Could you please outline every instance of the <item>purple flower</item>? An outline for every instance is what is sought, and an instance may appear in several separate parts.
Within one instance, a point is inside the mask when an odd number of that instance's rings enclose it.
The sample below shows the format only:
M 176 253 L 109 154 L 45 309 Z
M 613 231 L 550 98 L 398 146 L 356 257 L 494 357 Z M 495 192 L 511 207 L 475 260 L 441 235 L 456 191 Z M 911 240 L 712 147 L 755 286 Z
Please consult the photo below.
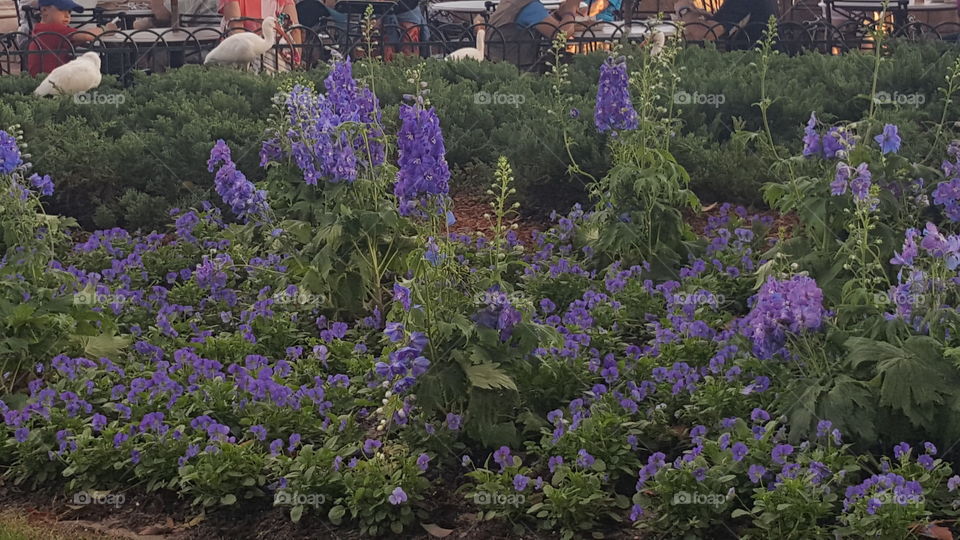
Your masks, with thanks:
M 832 422 L 828 420 L 822 420 L 818 422 L 817 429 L 817 437 L 825 437 L 829 432 L 832 426 Z
M 754 408 L 751 414 L 751 420 L 755 423 L 766 422 L 770 420 L 770 415 L 765 410 L 758 408 Z
M 284 443 L 282 439 L 274 439 L 269 446 L 271 455 L 275 456 L 280 453 Z
M 513 486 L 516 491 L 521 492 L 525 490 L 530 480 L 526 475 L 516 474 L 513 479 Z
M 374 439 L 367 439 L 364 443 L 363 448 L 363 452 L 367 455 L 371 455 L 378 449 L 382 447 L 381 441 Z
M 631 513 L 630 511 L 629 519 L 634 522 L 638 520 L 642 517 L 643 513 L 642 507 L 638 504 L 634 504 L 631 508 Z
M 559 456 L 553 456 L 549 458 L 548 463 L 549 470 L 552 474 L 558 466 L 562 465 L 564 461 L 563 457 Z
M 396 343 L 400 341 L 404 338 L 404 326 L 402 323 L 394 322 L 388 322 L 383 332 L 392 343 Z
M 401 487 L 396 487 L 389 496 L 388 499 L 389 503 L 393 505 L 398 505 L 403 503 L 407 501 L 408 499 L 407 495 Z
M 741 461 L 749 452 L 748 448 L 743 442 L 737 442 L 732 445 L 731 450 L 732 455 L 735 462 Z
M 868 168 L 868 163 L 862 163 L 856 167 L 855 173 L 857 173 L 856 177 L 851 180 L 849 185 L 852 193 L 855 199 L 860 202 L 864 201 L 868 198 L 871 185 L 872 176 Z
M 897 126 L 890 124 L 885 124 L 883 131 L 880 135 L 875 136 L 874 139 L 877 142 L 881 149 L 881 154 L 895 153 L 899 151 L 901 144 L 901 139 L 899 135 Z
M 584 449 L 579 449 L 578 454 L 577 465 L 583 468 L 588 468 L 592 466 L 595 462 L 595 458 L 591 455 Z
M 894 458 L 901 459 L 908 456 L 912 449 L 910 445 L 905 442 L 902 442 L 894 447 Z
M 444 139 L 440 129 L 440 122 L 433 107 L 425 110 L 421 105 L 400 104 L 401 127 L 398 134 L 398 170 L 394 187 L 394 194 L 398 200 L 398 209 L 401 215 L 425 218 L 430 214 L 445 215 L 449 204 L 448 196 L 450 173 L 445 157 Z
M 816 130 L 817 120 L 814 112 L 811 112 L 810 117 L 805 127 L 803 140 L 804 146 L 802 156 L 807 157 L 820 156 L 823 151 L 821 137 Z
M 932 470 L 934 467 L 934 461 L 933 457 L 927 454 L 922 454 L 924 455 L 919 456 L 917 460 L 918 464 L 919 464 L 928 470 Z
M 610 57 L 601 65 L 599 83 L 596 97 L 595 116 L 595 124 L 599 132 L 626 130 L 636 130 L 639 124 L 637 114 L 632 104 L 629 89 L 629 81 L 626 64 L 623 58 L 615 59 Z
M 426 471 L 428 468 L 430 459 L 429 455 L 425 453 L 421 453 L 418 457 L 416 463 L 418 468 L 422 471 Z
M 411 290 L 399 284 L 394 284 L 393 290 L 394 294 L 393 299 L 401 304 L 405 312 L 406 311 L 410 311 L 411 307 Z
M 253 433 L 257 440 L 264 441 L 267 435 L 267 430 L 261 425 L 254 425 L 250 427 L 251 433 Z
M 780 464 L 784 464 L 787 457 L 793 453 L 794 449 L 793 445 L 785 444 L 782 444 L 775 446 L 771 453 L 772 460 L 776 463 Z
M 924 444 L 925 452 L 931 456 L 936 455 L 938 451 L 936 447 L 933 443 L 929 442 L 925 442 Z
M 47 175 L 41 176 L 37 174 L 33 174 L 29 179 L 32 186 L 40 191 L 41 195 L 46 196 L 52 196 L 54 192 L 54 185 L 52 179 Z
M 501 466 L 501 471 L 508 467 L 513 465 L 513 460 L 511 456 L 511 451 L 509 447 L 505 446 L 501 446 L 500 448 L 493 453 L 494 462 Z
M 763 466 L 754 464 L 749 467 L 748 472 L 748 477 L 752 483 L 759 483 L 761 479 L 766 472 L 766 470 Z
M 215 191 L 239 218 L 245 222 L 251 218 L 256 221 L 266 221 L 270 211 L 266 198 L 266 192 L 262 190 L 257 190 L 236 167 L 232 160 L 230 150 L 222 139 L 217 141 L 211 152 L 207 168 L 212 172 L 215 166 L 223 162 L 217 170 L 214 181 Z
M 452 431 L 457 431 L 461 428 L 462 416 L 452 413 L 447 413 L 446 418 L 446 424 L 448 429 Z
M 947 483 L 948 491 L 952 492 L 956 490 L 960 485 L 960 476 L 955 475 L 949 478 Z
M 828 313 L 823 306 L 823 293 L 812 278 L 802 275 L 795 275 L 789 279 L 779 281 L 770 276 L 760 290 L 751 300 L 752 309 L 739 323 L 739 332 L 753 342 L 753 351 L 760 359 L 770 359 L 777 355 L 787 354 L 785 347 L 788 335 L 820 330 Z
M 5 131 L 0 130 L 0 174 L 10 174 L 23 163 L 20 151 L 18 147 L 16 138 Z

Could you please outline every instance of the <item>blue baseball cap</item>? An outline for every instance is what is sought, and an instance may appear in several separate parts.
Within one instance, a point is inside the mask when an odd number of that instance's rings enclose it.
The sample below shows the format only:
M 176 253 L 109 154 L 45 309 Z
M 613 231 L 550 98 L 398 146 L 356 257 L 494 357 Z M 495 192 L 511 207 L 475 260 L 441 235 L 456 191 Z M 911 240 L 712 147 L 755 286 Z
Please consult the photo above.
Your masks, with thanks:
M 39 7 L 52 6 L 64 11 L 72 11 L 80 13 L 84 11 L 84 7 L 72 0 L 39 0 Z

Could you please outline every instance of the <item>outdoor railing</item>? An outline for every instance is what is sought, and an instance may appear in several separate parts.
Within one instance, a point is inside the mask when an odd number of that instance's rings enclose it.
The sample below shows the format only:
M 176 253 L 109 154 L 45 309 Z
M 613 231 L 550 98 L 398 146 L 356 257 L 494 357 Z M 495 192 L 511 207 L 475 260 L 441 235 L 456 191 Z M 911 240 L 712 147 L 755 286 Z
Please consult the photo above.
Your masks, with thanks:
M 333 51 L 356 58 L 373 56 L 388 59 L 399 54 L 411 54 L 423 57 L 443 57 L 462 47 L 475 47 L 477 31 L 484 30 L 487 58 L 511 62 L 526 70 L 542 70 L 551 40 L 535 30 L 501 29 L 485 24 L 469 25 L 432 22 L 409 30 L 397 26 L 377 25 L 370 35 L 364 35 L 359 25 L 322 24 L 315 27 L 295 26 L 288 29 L 288 34 L 301 36 L 299 44 L 280 42 L 262 61 L 283 70 L 310 67 L 329 60 Z M 186 64 L 199 64 L 224 36 L 219 28 L 177 28 L 106 32 L 81 45 L 61 38 L 57 48 L 38 51 L 38 37 L 17 32 L 0 34 L 0 74 L 28 72 L 31 59 L 36 63 L 43 55 L 56 55 L 68 59 L 91 50 L 101 54 L 103 71 L 126 80 L 134 70 L 156 72 Z M 786 22 L 778 25 L 777 48 L 788 54 L 810 51 L 833 54 L 873 48 L 872 32 L 879 23 L 865 24 L 849 22 L 836 26 L 821 22 Z M 572 54 L 608 49 L 613 42 L 642 42 L 655 32 L 662 32 L 668 36 L 681 34 L 680 29 L 671 22 L 635 21 L 631 22 L 583 24 L 569 41 L 566 52 Z M 752 49 L 760 33 L 757 27 L 751 29 L 734 27 L 723 33 L 717 24 L 686 25 L 688 29 L 699 26 L 705 36 L 702 40 L 685 40 L 688 45 L 696 46 L 712 42 L 721 50 Z M 892 38 L 912 41 L 939 40 L 957 42 L 960 37 L 960 24 L 951 22 L 933 26 L 916 21 L 894 29 L 888 22 L 882 27 Z M 299 51 L 299 63 L 294 62 L 293 49 Z

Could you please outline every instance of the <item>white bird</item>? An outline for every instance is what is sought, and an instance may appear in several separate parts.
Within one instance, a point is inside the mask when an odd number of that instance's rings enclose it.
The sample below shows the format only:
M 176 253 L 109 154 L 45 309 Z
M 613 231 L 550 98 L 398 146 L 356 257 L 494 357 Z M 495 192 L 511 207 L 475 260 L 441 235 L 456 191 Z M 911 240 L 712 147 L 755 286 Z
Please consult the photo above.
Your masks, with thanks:
M 473 59 L 479 61 L 484 61 L 485 57 L 485 27 L 480 25 L 484 24 L 480 17 L 476 17 L 474 21 L 476 26 L 479 26 L 476 32 L 476 47 L 469 47 L 458 49 L 447 56 L 446 60 L 452 60 L 457 61 L 467 59 Z
M 33 93 L 38 96 L 57 95 L 65 94 L 72 95 L 88 91 L 99 86 L 102 78 L 100 70 L 101 64 L 100 56 L 95 52 L 87 52 L 73 60 L 52 70 L 36 89 Z
M 226 65 L 235 65 L 249 67 L 257 58 L 266 53 L 276 44 L 277 31 L 290 42 L 289 38 L 286 33 L 278 24 L 274 17 L 265 17 L 262 22 L 262 37 L 252 32 L 242 32 L 231 35 L 225 39 L 206 56 L 203 64 Z

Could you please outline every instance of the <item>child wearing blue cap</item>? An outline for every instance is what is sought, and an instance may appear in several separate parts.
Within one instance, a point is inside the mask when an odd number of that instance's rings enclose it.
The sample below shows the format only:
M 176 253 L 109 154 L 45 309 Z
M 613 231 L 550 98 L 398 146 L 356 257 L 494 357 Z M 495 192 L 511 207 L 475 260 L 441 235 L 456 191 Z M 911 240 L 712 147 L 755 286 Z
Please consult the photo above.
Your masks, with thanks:
M 72 0 L 39 0 L 40 22 L 35 25 L 28 49 L 34 53 L 28 55 L 28 67 L 31 75 L 36 76 L 41 73 L 49 73 L 55 68 L 70 61 L 70 52 L 74 43 L 83 43 L 91 41 L 107 30 L 117 30 L 117 26 L 111 23 L 105 26 L 81 30 L 69 26 L 72 12 L 83 12 L 84 8 Z

